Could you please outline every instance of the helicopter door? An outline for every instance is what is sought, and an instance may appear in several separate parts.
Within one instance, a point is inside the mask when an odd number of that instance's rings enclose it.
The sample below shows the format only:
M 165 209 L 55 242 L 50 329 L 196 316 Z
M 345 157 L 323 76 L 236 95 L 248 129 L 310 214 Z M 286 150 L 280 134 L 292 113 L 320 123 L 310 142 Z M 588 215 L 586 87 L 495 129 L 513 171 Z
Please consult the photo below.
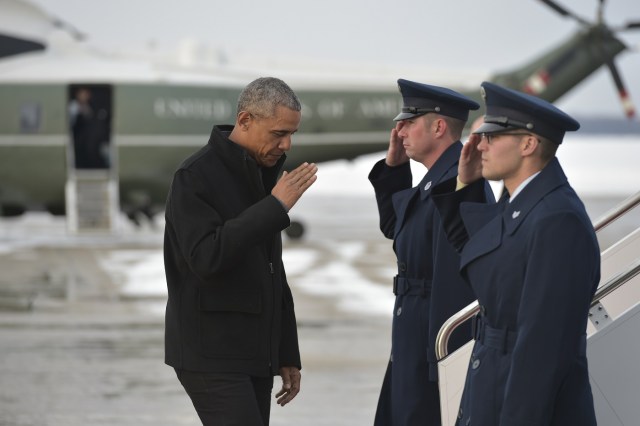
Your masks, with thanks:
M 67 177 L 66 194 L 67 220 L 69 229 L 74 232 L 89 231 L 105 231 L 110 232 L 115 230 L 118 210 L 118 188 L 115 155 L 115 150 L 111 141 L 112 99 L 113 88 L 108 85 L 84 84 L 73 84 L 68 87 L 67 111 L 69 142 L 67 152 Z

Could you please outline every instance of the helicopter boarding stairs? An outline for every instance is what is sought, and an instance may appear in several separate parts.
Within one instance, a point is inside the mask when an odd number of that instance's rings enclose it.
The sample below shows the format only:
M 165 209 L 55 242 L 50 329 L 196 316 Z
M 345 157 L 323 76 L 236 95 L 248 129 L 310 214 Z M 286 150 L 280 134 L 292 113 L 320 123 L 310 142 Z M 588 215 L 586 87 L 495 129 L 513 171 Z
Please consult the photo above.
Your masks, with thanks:
M 116 229 L 119 210 L 118 183 L 117 179 L 112 171 L 108 169 L 70 170 L 65 189 L 66 196 L 67 227 L 71 233 L 110 233 Z
M 640 404 L 638 398 L 640 392 L 640 225 L 634 230 L 601 253 L 601 281 L 591 306 L 587 331 L 587 353 L 589 364 L 590 379 L 598 425 L 606 426 L 637 426 L 640 421 Z M 447 355 L 447 344 L 450 335 L 457 326 L 474 316 L 478 311 L 478 303 L 474 302 L 452 317 L 443 325 L 438 336 L 436 352 L 439 360 L 439 368 L 442 426 L 455 426 L 469 360 L 473 345 L 473 340 L 451 354 Z M 640 191 L 605 215 L 593 225 L 597 232 L 629 212 L 640 203 Z

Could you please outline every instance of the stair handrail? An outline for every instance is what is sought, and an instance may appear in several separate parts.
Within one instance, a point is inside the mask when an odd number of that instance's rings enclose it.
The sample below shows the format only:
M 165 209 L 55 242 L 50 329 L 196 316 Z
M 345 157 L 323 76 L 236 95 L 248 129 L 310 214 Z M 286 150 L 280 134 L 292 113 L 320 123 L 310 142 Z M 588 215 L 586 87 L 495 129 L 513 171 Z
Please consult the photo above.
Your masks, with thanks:
M 448 355 L 448 344 L 450 336 L 457 327 L 479 313 L 479 304 L 477 300 L 474 301 L 453 315 L 446 321 L 442 325 L 436 337 L 435 344 L 436 359 L 440 361 Z
M 596 306 L 604 298 L 612 293 L 618 288 L 639 274 L 640 274 L 640 259 L 638 259 L 625 270 L 612 278 L 603 285 L 598 288 L 590 305 L 592 307 Z
M 594 228 L 596 232 L 598 232 L 619 218 L 623 216 L 628 212 L 640 204 L 640 191 L 629 197 L 613 208 L 608 211 L 597 220 L 594 223 Z
M 448 355 L 448 345 L 449 339 L 454 330 L 463 323 L 476 315 L 480 310 L 478 301 L 476 300 L 449 318 L 441 327 L 437 335 L 435 343 L 435 347 L 436 357 L 438 361 L 442 359 Z M 614 277 L 598 288 L 591 303 L 591 307 L 595 306 L 602 299 L 633 278 L 640 273 L 640 260 L 638 260 L 627 269 Z M 594 222 L 594 228 L 596 233 L 615 221 L 640 204 L 640 190 L 607 212 Z

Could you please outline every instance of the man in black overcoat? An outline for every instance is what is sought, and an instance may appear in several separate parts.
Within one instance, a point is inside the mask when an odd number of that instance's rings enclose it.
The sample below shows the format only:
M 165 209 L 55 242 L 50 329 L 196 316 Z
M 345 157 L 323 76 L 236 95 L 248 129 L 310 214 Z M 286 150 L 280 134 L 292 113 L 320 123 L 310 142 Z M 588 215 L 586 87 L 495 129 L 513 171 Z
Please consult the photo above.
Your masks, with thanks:
M 301 119 L 301 105 L 295 93 L 281 79 L 261 78 L 249 84 L 240 94 L 235 126 L 214 126 L 208 144 L 183 162 L 174 175 L 167 200 L 164 257 L 168 292 L 165 338 L 165 362 L 174 368 L 204 425 L 229 425 L 266 426 L 269 422 L 273 376 L 280 375 L 284 384 L 276 396 L 279 405 L 285 405 L 299 393 L 301 367 L 293 300 L 283 267 L 281 233 L 290 224 L 288 212 L 316 179 L 317 166 L 306 163 L 277 179 Z

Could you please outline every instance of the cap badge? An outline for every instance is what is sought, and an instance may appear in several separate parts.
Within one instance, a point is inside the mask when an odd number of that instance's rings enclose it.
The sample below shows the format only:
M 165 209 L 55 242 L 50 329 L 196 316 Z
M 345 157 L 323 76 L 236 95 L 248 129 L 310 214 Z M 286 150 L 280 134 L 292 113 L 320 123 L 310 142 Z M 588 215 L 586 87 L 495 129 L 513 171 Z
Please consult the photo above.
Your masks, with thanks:
M 483 99 L 484 100 L 486 101 L 486 93 L 485 88 L 481 86 L 480 88 L 480 92 Z

